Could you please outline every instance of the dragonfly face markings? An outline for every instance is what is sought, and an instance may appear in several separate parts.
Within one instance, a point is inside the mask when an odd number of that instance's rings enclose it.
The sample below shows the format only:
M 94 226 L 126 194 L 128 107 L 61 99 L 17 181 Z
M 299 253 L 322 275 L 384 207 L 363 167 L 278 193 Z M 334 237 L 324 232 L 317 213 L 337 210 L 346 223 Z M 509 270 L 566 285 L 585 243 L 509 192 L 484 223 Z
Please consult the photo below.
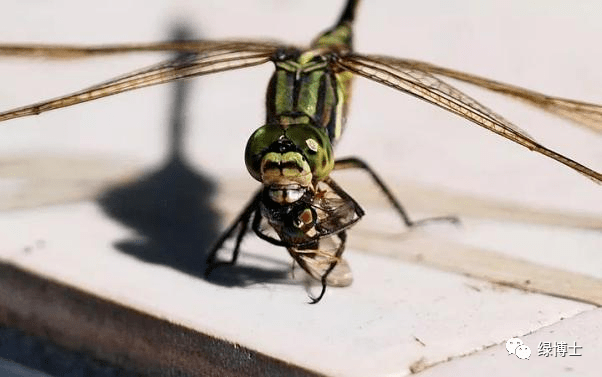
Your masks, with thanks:
M 346 240 L 346 231 L 364 215 L 363 209 L 330 177 L 331 171 L 352 168 L 364 169 L 382 190 L 405 224 L 411 226 L 421 223 L 410 220 L 402 206 L 368 165 L 356 158 L 334 160 L 333 149 L 343 132 L 352 76 L 361 76 L 426 101 L 470 121 L 503 137 L 553 159 L 600 183 L 602 178 L 600 173 L 542 145 L 514 124 L 438 78 L 449 77 L 512 97 L 580 124 L 596 132 L 602 132 L 602 106 L 583 102 L 550 96 L 516 86 L 419 61 L 382 56 L 358 54 L 352 51 L 352 24 L 359 0 L 348 0 L 337 24 L 317 38 L 307 51 L 278 43 L 259 41 L 189 41 L 103 46 L 0 45 L 0 55 L 45 57 L 59 59 L 75 59 L 101 55 L 163 51 L 187 52 L 197 54 L 185 60 L 172 59 L 68 95 L 0 113 L 0 121 L 32 115 L 131 90 L 181 79 L 254 66 L 272 61 L 277 69 L 269 82 L 266 100 L 266 123 L 251 135 L 245 153 L 245 162 L 249 173 L 263 185 L 209 254 L 207 273 L 221 265 L 235 263 L 244 237 L 250 226 L 261 239 L 286 248 L 296 262 L 313 277 L 322 282 L 322 292 L 313 301 L 319 301 L 328 285 L 344 286 L 351 284 L 351 274 L 347 263 L 342 258 Z M 231 261 L 218 261 L 217 254 L 226 239 L 235 235 L 236 241 Z

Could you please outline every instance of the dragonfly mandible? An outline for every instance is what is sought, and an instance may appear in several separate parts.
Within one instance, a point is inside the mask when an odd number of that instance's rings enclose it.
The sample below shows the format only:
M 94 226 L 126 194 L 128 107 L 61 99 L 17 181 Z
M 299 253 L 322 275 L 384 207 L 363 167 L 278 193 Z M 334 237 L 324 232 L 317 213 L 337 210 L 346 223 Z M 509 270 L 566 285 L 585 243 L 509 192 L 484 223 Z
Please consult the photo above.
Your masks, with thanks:
M 332 148 L 343 133 L 351 76 L 360 76 L 429 102 L 523 146 L 556 160 L 600 183 L 601 174 L 540 144 L 525 132 L 465 94 L 442 81 L 438 76 L 453 78 L 520 99 L 549 112 L 570 118 L 599 130 L 602 123 L 602 106 L 549 96 L 525 89 L 419 61 L 355 53 L 352 48 L 352 25 L 359 0 L 348 0 L 336 26 L 319 36 L 307 50 L 279 43 L 241 40 L 168 42 L 104 46 L 0 45 L 0 54 L 68 58 L 78 58 L 136 52 L 168 51 L 187 52 L 197 54 L 187 59 L 173 59 L 120 77 L 72 94 L 1 113 L 0 121 L 36 114 L 127 91 L 180 79 L 249 67 L 271 62 L 275 64 L 276 71 L 268 86 L 266 123 L 252 135 L 247 146 L 246 165 L 252 176 L 262 183 L 262 187 L 216 245 L 209 257 L 209 271 L 217 265 L 235 263 L 241 242 L 250 227 L 261 239 L 286 248 L 297 263 L 322 284 L 322 291 L 312 302 L 318 302 L 323 296 L 327 285 L 347 285 L 352 282 L 349 267 L 342 257 L 346 240 L 346 231 L 362 217 L 363 209 L 329 176 L 332 169 L 361 168 L 367 171 L 383 191 L 408 226 L 415 225 L 379 177 L 364 162 L 355 158 L 335 161 Z M 216 255 L 224 241 L 236 233 L 236 242 L 232 259 L 226 262 L 218 262 Z

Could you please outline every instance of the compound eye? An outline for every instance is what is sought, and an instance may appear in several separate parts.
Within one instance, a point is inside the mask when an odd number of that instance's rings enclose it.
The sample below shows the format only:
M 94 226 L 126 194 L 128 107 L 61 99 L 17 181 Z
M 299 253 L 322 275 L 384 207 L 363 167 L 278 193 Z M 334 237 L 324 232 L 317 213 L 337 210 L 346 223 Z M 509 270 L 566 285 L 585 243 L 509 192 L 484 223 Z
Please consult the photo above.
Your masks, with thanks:
M 332 151 L 332 146 L 325 130 L 319 129 L 309 124 L 305 125 L 296 125 L 286 130 L 286 134 L 302 152 L 310 167 L 314 179 L 321 180 L 329 175 L 334 166 L 334 159 Z
M 248 170 L 252 177 L 261 182 L 261 173 L 260 168 L 262 159 L 270 145 L 282 137 L 284 130 L 278 125 L 267 124 L 259 128 L 252 134 L 247 143 L 245 151 L 245 163 Z

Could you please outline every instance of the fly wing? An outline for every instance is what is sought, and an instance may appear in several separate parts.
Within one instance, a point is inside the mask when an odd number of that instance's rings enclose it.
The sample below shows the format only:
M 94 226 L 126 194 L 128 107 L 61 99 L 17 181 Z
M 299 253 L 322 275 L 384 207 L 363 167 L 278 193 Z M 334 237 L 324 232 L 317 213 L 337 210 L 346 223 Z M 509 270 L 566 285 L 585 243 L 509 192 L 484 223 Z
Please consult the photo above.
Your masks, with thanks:
M 323 276 L 328 273 L 326 280 L 327 285 L 339 287 L 349 286 L 353 280 L 352 274 L 348 263 L 343 258 L 335 256 L 340 248 L 344 246 L 339 238 L 334 236 L 320 238 L 318 246 L 314 249 L 307 249 L 301 250 L 294 248 L 288 248 L 288 251 L 298 264 L 311 276 L 316 280 L 321 281 Z M 333 263 L 337 264 L 332 268 Z
M 543 146 L 536 141 L 527 133 L 457 89 L 437 78 L 427 71 L 405 60 L 385 57 L 350 54 L 337 59 L 335 63 L 341 68 L 424 100 L 471 121 L 491 131 L 512 141 L 553 159 L 585 175 L 598 183 L 602 183 L 602 174 Z
M 316 228 L 319 234 L 327 235 L 337 233 L 350 227 L 358 221 L 363 213 L 358 213 L 358 208 L 356 202 L 349 198 L 342 198 L 327 182 L 321 181 L 317 183 L 316 194 L 313 200 L 312 205 L 317 212 L 318 218 L 316 224 Z
M 30 52 L 48 56 L 87 56 L 97 54 L 105 54 L 136 51 L 174 51 L 195 52 L 203 55 L 192 55 L 186 58 L 175 58 L 125 75 L 71 94 L 0 113 L 0 122 L 15 118 L 38 114 L 48 111 L 77 104 L 120 93 L 141 88 L 165 83 L 180 79 L 259 65 L 270 61 L 274 53 L 278 50 L 278 46 L 258 43 L 246 46 L 241 42 L 166 42 L 162 44 L 138 45 L 139 50 L 132 50 L 133 46 L 111 47 L 98 47 L 98 53 L 91 50 L 87 52 L 84 48 L 52 46 L 40 47 L 30 47 Z M 19 50 L 15 47 L 4 46 L 4 52 L 16 54 Z
M 313 242 L 314 246 L 309 248 L 301 248 L 293 246 L 287 246 L 288 252 L 299 265 L 304 270 L 313 278 L 320 281 L 325 274 L 328 274 L 326 279 L 327 285 L 341 287 L 350 285 L 353 280 L 350 268 L 347 262 L 340 257 L 345 247 L 344 239 L 336 235 L 321 236 Z M 287 232 L 279 231 L 272 226 L 266 218 L 262 216 L 259 227 L 263 239 L 271 238 L 276 241 L 280 239 L 286 242 L 291 242 L 286 236 Z M 312 240 L 312 236 L 308 234 L 306 241 Z M 336 263 L 333 268 L 333 263 Z
M 269 242 L 270 239 L 276 242 L 282 241 L 282 236 L 270 223 L 266 217 L 260 214 L 260 218 L 258 228 L 259 233 L 260 231 L 259 237 Z

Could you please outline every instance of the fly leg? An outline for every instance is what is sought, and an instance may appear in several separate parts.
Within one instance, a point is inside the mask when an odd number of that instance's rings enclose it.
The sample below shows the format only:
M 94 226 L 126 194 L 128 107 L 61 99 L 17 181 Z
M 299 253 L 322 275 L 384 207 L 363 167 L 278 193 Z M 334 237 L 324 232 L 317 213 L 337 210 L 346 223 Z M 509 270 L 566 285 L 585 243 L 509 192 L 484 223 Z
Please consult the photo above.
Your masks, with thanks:
M 222 235 L 212 248 L 209 254 L 206 262 L 207 266 L 205 272 L 205 277 L 208 277 L 213 270 L 218 267 L 224 265 L 234 265 L 238 257 L 241 243 L 248 229 L 251 216 L 255 213 L 256 218 L 258 215 L 258 205 L 261 198 L 261 189 L 258 192 L 240 214 L 231 226 Z M 236 241 L 231 260 L 229 261 L 216 261 L 217 253 L 222 247 L 225 241 L 231 237 L 238 228 L 239 230 L 236 237 Z
M 316 297 L 310 297 L 310 304 L 315 304 L 319 302 L 323 297 L 325 293 L 327 285 L 327 280 L 328 276 L 334 269 L 339 261 L 341 256 L 345 249 L 346 239 L 346 232 L 344 230 L 337 234 L 341 242 L 341 243 L 338 247 L 336 252 L 334 256 L 334 260 L 327 269 L 322 276 L 321 279 L 322 288 L 320 294 Z
M 390 203 L 395 209 L 407 227 L 411 227 L 433 221 L 448 221 L 454 224 L 460 224 L 458 217 L 452 216 L 432 217 L 415 221 L 411 219 L 401 204 L 382 180 L 374 171 L 372 168 L 363 161 L 355 157 L 346 158 L 335 161 L 334 169 L 337 170 L 350 169 L 355 168 L 362 169 L 368 173 L 387 198 Z
M 270 236 L 264 233 L 260 227 L 261 223 L 262 216 L 259 210 L 257 210 L 253 219 L 252 225 L 252 229 L 259 238 L 272 244 L 278 246 L 287 247 L 292 246 L 280 240 Z

